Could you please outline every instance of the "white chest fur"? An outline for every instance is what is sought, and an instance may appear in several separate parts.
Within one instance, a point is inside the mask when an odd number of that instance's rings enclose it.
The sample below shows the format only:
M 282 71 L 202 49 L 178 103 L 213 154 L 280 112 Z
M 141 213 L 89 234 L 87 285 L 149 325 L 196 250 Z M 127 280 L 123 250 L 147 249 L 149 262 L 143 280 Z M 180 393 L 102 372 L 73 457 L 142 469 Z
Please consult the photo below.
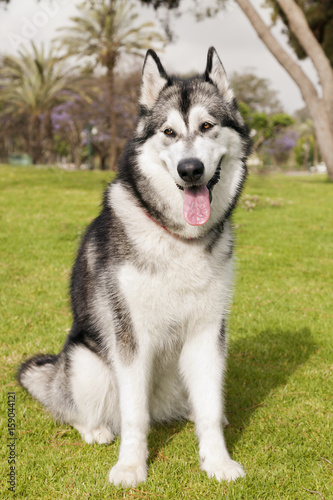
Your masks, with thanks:
M 165 343 L 166 339 L 170 340 L 170 332 L 177 332 L 177 336 L 186 335 L 196 325 L 209 322 L 216 323 L 221 320 L 229 299 L 232 275 L 232 263 L 229 257 L 230 243 L 232 238 L 230 225 L 226 224 L 223 235 L 211 251 L 207 251 L 205 240 L 184 240 L 173 236 L 147 217 L 143 210 L 137 206 L 135 200 L 119 186 L 115 185 L 112 192 L 112 206 L 124 224 L 126 233 L 139 259 L 126 261 L 119 269 L 117 275 L 120 289 L 129 307 L 133 324 L 142 331 L 137 332 L 141 337 L 149 335 L 150 341 L 156 340 L 157 344 Z

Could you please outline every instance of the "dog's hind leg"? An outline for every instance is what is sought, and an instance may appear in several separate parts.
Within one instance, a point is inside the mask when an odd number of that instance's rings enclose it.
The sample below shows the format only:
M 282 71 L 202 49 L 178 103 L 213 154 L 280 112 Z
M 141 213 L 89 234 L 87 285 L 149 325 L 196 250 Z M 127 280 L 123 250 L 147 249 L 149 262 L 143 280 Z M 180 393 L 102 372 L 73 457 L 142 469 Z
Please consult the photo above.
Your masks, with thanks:
M 94 442 L 106 444 L 112 441 L 115 434 L 119 432 L 120 426 L 119 408 L 117 391 L 112 374 L 111 368 L 94 353 L 84 346 L 77 345 L 57 355 L 38 355 L 30 359 L 21 365 L 18 375 L 20 383 L 24 387 L 54 415 L 55 419 L 73 426 L 79 431 L 83 439 L 89 444 Z
M 72 397 L 77 411 L 77 418 L 71 423 L 80 433 L 83 439 L 90 444 L 94 442 L 102 444 L 110 443 L 120 431 L 120 421 L 118 395 L 115 378 L 110 365 L 105 362 L 92 351 L 82 346 L 77 346 L 71 349 L 70 356 L 70 363 L 71 369 L 70 384 Z

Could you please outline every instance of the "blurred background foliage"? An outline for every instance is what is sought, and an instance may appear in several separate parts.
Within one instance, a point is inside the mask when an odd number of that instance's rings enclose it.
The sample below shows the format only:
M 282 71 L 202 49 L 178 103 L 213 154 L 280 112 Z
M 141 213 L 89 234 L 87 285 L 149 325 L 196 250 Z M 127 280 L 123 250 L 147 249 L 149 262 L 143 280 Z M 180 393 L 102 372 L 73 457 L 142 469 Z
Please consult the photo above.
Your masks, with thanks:
M 23 153 L 28 154 L 33 164 L 57 164 L 65 168 L 77 169 L 82 168 L 115 169 L 122 151 L 135 126 L 142 62 L 146 50 L 151 47 L 161 51 L 170 36 L 170 26 L 157 27 L 154 23 L 140 23 L 135 4 L 121 0 L 90 0 L 79 4 L 79 14 L 71 19 L 71 24 L 59 30 L 59 35 L 49 49 L 31 43 L 23 47 L 14 55 L 4 55 L 0 61 L 0 162 L 17 161 Z M 253 155 L 249 163 L 251 170 L 262 171 L 269 169 L 306 169 L 321 161 L 311 120 L 306 108 L 291 116 L 284 112 L 277 90 L 272 87 L 269 80 L 257 76 L 253 68 L 249 68 L 244 72 L 230 74 L 230 80 L 238 100 L 240 110 L 250 130 L 253 141 Z M 141 0 L 140 4 L 150 4 L 157 9 L 162 5 L 177 12 L 181 0 Z M 201 3 L 194 1 L 193 5 L 198 17 L 215 13 L 206 6 L 203 12 Z M 329 36 L 326 29 L 330 22 L 330 16 L 322 22 L 321 38 L 324 42 Z M 273 17 L 281 14 L 274 3 Z M 220 8 L 223 0 L 214 3 L 216 9 Z M 308 11 L 314 19 L 313 9 L 310 4 Z M 317 20 L 322 10 L 318 8 Z

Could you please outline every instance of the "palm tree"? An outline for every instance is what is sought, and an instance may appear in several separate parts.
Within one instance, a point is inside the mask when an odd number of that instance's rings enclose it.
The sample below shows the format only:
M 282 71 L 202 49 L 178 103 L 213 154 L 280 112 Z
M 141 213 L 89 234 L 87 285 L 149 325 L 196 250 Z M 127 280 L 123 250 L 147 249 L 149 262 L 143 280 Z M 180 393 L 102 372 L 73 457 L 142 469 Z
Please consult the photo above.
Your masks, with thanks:
M 92 58 L 95 66 L 101 66 L 105 68 L 108 85 L 110 132 L 111 143 L 110 148 L 110 166 L 113 170 L 116 166 L 117 150 L 117 132 L 114 101 L 114 78 L 115 68 L 121 54 L 125 53 L 143 57 L 145 51 L 156 42 L 164 43 L 162 35 L 154 31 L 154 23 L 148 22 L 138 25 L 134 25 L 139 15 L 133 11 L 135 5 L 125 0 L 90 0 L 90 6 L 87 1 L 77 6 L 81 12 L 80 16 L 71 18 L 74 24 L 67 28 L 61 28 L 66 31 L 60 40 L 61 46 L 66 49 L 68 55 Z
M 49 155 L 52 155 L 52 133 L 51 112 L 54 107 L 78 94 L 83 95 L 78 86 L 82 79 L 81 75 L 73 76 L 73 68 L 65 68 L 63 58 L 56 55 L 52 46 L 47 53 L 42 45 L 39 51 L 33 42 L 31 52 L 26 47 L 19 50 L 18 56 L 7 55 L 3 58 L 3 62 L 0 72 L 0 79 L 2 83 L 0 91 L 1 116 L 13 117 L 28 121 L 28 149 L 31 154 L 34 163 L 40 162 L 42 155 L 42 133 L 45 137 L 44 144 Z

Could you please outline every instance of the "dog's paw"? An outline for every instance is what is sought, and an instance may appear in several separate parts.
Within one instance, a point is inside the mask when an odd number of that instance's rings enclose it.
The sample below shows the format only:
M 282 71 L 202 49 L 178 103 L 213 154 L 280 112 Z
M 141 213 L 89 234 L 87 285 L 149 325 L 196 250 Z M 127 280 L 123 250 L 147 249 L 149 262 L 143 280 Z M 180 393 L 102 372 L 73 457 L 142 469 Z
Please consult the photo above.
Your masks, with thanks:
M 109 474 L 109 481 L 116 486 L 129 487 L 133 487 L 146 480 L 147 476 L 147 469 L 145 464 L 132 464 L 128 465 L 124 463 L 118 462 L 111 470 Z
M 113 434 L 109 429 L 105 427 L 101 427 L 101 428 L 94 429 L 92 432 L 94 441 L 98 443 L 99 444 L 107 444 L 111 443 L 114 439 L 114 435 Z
M 95 441 L 99 444 L 108 444 L 114 440 L 114 436 L 112 432 L 106 427 L 100 427 L 93 429 L 88 430 L 88 429 L 82 426 L 75 426 L 80 433 L 84 441 L 89 444 L 93 444 Z
M 222 461 L 208 460 L 206 459 L 201 465 L 201 469 L 207 473 L 208 477 L 215 477 L 219 481 L 225 480 L 228 481 L 233 481 L 241 477 L 245 477 L 245 473 L 241 465 L 237 462 L 232 460 Z

